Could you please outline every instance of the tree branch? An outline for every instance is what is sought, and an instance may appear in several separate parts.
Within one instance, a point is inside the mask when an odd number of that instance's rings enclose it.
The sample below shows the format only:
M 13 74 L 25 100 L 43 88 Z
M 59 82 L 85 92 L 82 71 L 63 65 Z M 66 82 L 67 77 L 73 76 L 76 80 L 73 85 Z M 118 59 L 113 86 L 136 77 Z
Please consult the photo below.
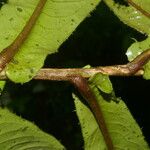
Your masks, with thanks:
M 97 67 L 88 69 L 84 68 L 68 69 L 60 69 L 54 68 L 56 69 L 49 68 L 45 69 L 41 69 L 33 79 L 50 80 L 65 81 L 69 81 L 75 85 L 78 89 L 81 94 L 87 101 L 93 113 L 103 135 L 105 141 L 108 148 L 108 150 L 113 150 L 113 145 L 104 119 L 103 114 L 100 107 L 97 102 L 96 99 L 87 82 L 85 79 L 90 77 L 97 73 L 101 73 L 109 75 L 121 76 L 142 75 L 143 73 L 142 67 L 147 63 L 150 57 L 150 49 L 148 49 L 137 57 L 131 62 L 125 65 L 118 65 L 101 67 Z M 39 2 L 36 7 L 32 15 L 21 32 L 14 41 L 11 45 L 4 49 L 3 50 L 0 54 L 0 79 L 3 80 L 7 79 L 7 77 L 4 69 L 7 63 L 9 63 L 14 56 L 18 51 L 21 46 L 27 38 L 33 27 L 45 4 L 47 0 L 39 0 Z M 150 18 L 150 14 L 144 10 L 139 6 L 135 4 L 132 0 L 128 0 L 129 5 L 130 4 L 146 16 Z
M 104 66 L 93 68 L 88 69 L 84 68 L 69 68 L 65 69 L 61 68 L 62 69 L 56 68 L 44 68 L 40 69 L 38 73 L 37 73 L 35 77 L 32 78 L 35 80 L 44 80 L 61 81 L 69 81 L 71 76 L 79 75 L 83 77 L 84 78 L 89 78 L 94 75 L 94 74 L 99 73 L 105 74 L 111 76 L 131 76 L 131 73 L 126 67 L 126 65 L 118 65 L 114 66 L 108 66 L 102 67 Z M 9 78 L 6 75 L 5 71 L 4 69 L 1 73 L 0 71 L 0 80 L 6 80 Z M 144 71 L 142 69 L 133 74 L 132 75 L 135 76 L 139 76 L 143 75 Z

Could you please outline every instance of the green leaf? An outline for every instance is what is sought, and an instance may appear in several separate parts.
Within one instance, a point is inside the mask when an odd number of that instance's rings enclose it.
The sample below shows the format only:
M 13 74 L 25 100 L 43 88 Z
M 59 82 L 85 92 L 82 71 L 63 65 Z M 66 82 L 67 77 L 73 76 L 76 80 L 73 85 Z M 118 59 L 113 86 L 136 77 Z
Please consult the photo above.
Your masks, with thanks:
M 0 95 L 3 90 L 5 86 L 6 82 L 7 81 L 0 81 Z
M 150 19 L 132 6 L 130 6 L 120 5 L 119 3 L 115 3 L 115 1 L 113 0 L 104 0 L 105 2 L 115 14 L 119 19 L 129 26 L 141 32 L 142 33 L 150 34 Z M 141 7 L 141 8 L 150 13 L 150 0 L 134 0 L 132 1 Z
M 25 120 L 24 120 L 5 109 L 0 108 L 0 149 L 3 150 L 9 150 L 7 149 L 16 150 L 58 150 L 64 150 L 65 148 L 53 137 L 43 132 L 36 126 L 29 122 Z
M 120 99 L 118 103 L 111 101 L 108 102 L 103 96 L 96 85 L 95 84 L 94 78 L 93 77 L 93 81 L 91 84 L 91 88 L 93 91 L 101 107 L 106 123 L 109 132 L 113 142 L 115 149 L 116 150 L 123 150 L 127 149 L 136 150 L 149 150 L 147 143 L 145 141 L 141 131 L 135 120 L 133 118 L 130 112 L 124 102 Z M 76 110 L 80 123 L 84 140 L 84 146 L 85 150 L 99 150 L 106 149 L 106 146 L 103 137 L 94 117 L 92 113 L 88 107 L 81 102 L 77 96 L 73 95 L 75 102 Z M 106 81 L 105 84 L 107 84 L 111 81 Z M 100 75 L 102 79 L 104 75 L 102 76 Z M 105 80 L 108 77 L 104 77 Z
M 145 50 L 150 49 L 150 37 L 147 38 L 147 39 L 141 42 L 136 42 L 131 45 L 128 49 L 126 53 L 127 56 L 129 61 L 131 61 Z M 150 62 L 149 62 L 145 65 L 144 66 L 144 73 L 143 77 L 146 79 L 150 79 Z
M 89 15 L 89 14 L 96 6 L 101 0 L 80 0 L 82 1 L 76 0 L 48 0 L 44 8 L 42 13 L 28 38 L 22 46 L 12 62 L 8 65 L 6 71 L 7 75 L 12 81 L 17 82 L 23 83 L 28 81 L 32 79 L 32 77 L 36 75 L 37 71 L 43 66 L 45 58 L 49 54 L 55 53 L 61 44 L 68 38 L 83 19 Z M 9 0 L 7 4 L 3 5 L 0 11 L 0 22 L 2 22 L 0 25 L 0 51 L 12 43 L 16 37 L 21 31 L 27 21 L 32 13 L 39 0 Z
M 102 91 L 105 93 L 109 94 L 112 93 L 113 89 L 112 85 L 109 79 L 109 77 L 103 74 L 95 74 L 93 78 L 92 76 L 89 80 L 89 82 L 95 85 Z

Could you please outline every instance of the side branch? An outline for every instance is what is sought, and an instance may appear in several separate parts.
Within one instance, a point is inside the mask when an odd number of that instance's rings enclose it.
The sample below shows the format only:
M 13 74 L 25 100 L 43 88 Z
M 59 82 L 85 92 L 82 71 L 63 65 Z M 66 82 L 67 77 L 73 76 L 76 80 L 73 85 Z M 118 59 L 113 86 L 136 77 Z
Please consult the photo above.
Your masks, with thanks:
M 101 108 L 97 101 L 95 96 L 90 87 L 87 81 L 87 80 L 82 77 L 78 75 L 78 76 L 71 77 L 70 80 L 72 84 L 73 82 L 73 84 L 78 90 L 83 97 L 87 102 L 92 111 L 93 114 L 98 124 L 104 138 L 104 140 L 107 146 L 108 150 L 113 150 L 114 148 L 113 143 L 106 125 L 102 110 L 101 109 Z

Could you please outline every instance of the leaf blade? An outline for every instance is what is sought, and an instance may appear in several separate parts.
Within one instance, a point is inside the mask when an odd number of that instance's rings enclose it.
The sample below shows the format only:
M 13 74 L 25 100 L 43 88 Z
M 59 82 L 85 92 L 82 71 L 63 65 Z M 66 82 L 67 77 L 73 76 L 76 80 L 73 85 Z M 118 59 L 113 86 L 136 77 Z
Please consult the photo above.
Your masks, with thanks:
M 50 149 L 59 150 L 64 150 L 64 147 L 53 137 L 41 131 L 38 127 L 27 121 L 22 119 L 8 111 L 9 110 L 5 109 L 0 108 L 0 149 L 6 150 L 10 149 L 15 150 L 30 149 L 34 148 L 39 149 L 52 150 Z
M 90 85 L 100 105 L 103 112 L 103 113 L 107 127 L 113 142 L 115 149 L 119 150 L 120 149 L 127 149 L 127 148 L 135 150 L 139 149 L 147 150 L 149 149 L 147 144 L 145 141 L 141 131 L 135 120 L 133 118 L 127 107 L 124 102 L 120 99 L 118 103 L 110 99 L 109 103 L 103 96 L 103 95 L 95 83 L 93 82 L 94 84 Z M 105 149 L 107 148 L 104 142 L 104 140 L 101 133 L 99 128 L 91 112 L 86 105 L 85 105 L 81 102 L 77 96 L 73 95 L 75 102 L 76 111 L 80 122 L 83 135 L 85 144 L 85 146 L 84 144 L 85 150 L 98 150 Z M 115 101 L 118 101 L 117 97 Z M 107 84 L 109 83 L 108 81 Z

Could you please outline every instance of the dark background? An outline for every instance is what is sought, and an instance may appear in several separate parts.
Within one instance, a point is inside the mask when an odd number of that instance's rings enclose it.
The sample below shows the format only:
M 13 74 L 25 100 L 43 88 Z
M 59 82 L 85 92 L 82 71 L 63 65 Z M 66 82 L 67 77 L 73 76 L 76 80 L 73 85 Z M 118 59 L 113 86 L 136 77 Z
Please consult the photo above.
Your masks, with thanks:
M 33 122 L 46 132 L 52 134 L 64 144 L 68 150 L 80 150 L 83 146 L 83 142 L 80 127 L 78 123 L 79 122 L 75 113 L 74 103 L 71 94 L 75 90 L 73 86 L 67 82 L 38 81 L 32 81 L 22 85 L 13 83 L 8 81 L 4 90 L 0 98 L 1 106 L 8 107 L 20 116 Z M 82 67 L 88 64 L 92 66 L 101 66 L 127 63 L 127 59 L 125 53 L 128 47 L 134 42 L 131 38 L 135 38 L 139 41 L 143 41 L 146 37 L 119 21 L 103 2 L 91 13 L 91 16 L 86 19 L 81 23 L 73 34 L 61 46 L 58 53 L 48 56 L 45 62 L 45 67 L 56 67 L 60 68 L 75 67 Z M 149 135 L 150 137 L 150 121 L 149 117 L 150 113 L 149 106 L 150 108 L 150 98 L 149 94 L 150 86 L 150 81 L 145 80 L 140 77 L 110 77 L 114 87 L 117 96 L 123 99 L 141 128 L 146 139 L 150 143 Z

